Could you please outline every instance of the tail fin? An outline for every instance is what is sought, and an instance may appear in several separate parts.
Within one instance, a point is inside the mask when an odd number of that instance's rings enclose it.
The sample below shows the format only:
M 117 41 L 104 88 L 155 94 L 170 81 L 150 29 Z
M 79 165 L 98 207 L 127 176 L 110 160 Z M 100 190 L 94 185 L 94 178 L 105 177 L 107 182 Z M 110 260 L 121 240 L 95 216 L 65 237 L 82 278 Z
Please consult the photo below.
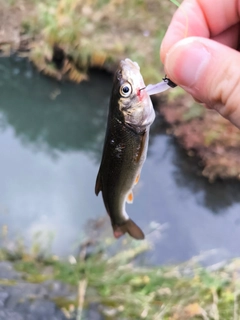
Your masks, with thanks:
M 130 219 L 128 219 L 125 223 L 119 226 L 120 225 L 113 225 L 114 235 L 115 238 L 118 238 L 125 234 L 126 232 L 132 237 L 138 240 L 141 240 L 145 238 L 145 236 L 142 230 Z

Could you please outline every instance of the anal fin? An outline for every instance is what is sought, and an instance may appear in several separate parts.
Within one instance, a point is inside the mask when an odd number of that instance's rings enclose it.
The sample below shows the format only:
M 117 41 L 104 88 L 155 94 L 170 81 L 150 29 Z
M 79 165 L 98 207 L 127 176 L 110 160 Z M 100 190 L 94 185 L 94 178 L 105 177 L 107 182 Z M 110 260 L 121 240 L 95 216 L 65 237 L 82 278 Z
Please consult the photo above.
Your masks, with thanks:
M 127 203 L 133 203 L 133 193 L 134 192 L 130 191 L 127 197 L 127 201 L 126 199 Z

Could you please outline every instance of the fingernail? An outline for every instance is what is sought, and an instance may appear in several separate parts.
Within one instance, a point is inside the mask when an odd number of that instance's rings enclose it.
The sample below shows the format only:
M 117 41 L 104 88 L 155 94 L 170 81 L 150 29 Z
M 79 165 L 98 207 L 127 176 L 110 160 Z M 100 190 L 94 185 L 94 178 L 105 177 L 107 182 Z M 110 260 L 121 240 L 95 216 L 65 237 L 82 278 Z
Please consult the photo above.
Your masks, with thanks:
M 187 38 L 178 42 L 169 52 L 166 57 L 165 66 L 166 71 L 169 78 L 173 81 L 180 85 L 188 87 L 193 87 L 197 83 L 199 78 L 203 75 L 209 63 L 211 56 L 210 52 L 206 48 L 202 43 L 192 39 Z

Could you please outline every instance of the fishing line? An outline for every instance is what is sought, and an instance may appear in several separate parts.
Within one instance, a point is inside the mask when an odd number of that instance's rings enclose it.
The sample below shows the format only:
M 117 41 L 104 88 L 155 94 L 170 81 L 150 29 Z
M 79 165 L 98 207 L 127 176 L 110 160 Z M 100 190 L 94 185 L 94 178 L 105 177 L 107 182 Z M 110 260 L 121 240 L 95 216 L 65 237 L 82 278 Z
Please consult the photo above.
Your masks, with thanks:
M 146 90 L 149 95 L 152 95 L 160 93 L 172 88 L 176 87 L 177 85 L 172 81 L 165 75 L 165 76 L 162 80 L 162 81 L 154 85 L 150 84 L 147 86 L 139 90 L 140 91 L 144 89 Z M 182 12 L 185 17 L 186 22 L 185 27 L 184 34 L 184 38 L 186 38 L 188 33 L 189 23 L 188 16 L 186 12 L 177 0 L 169 0 L 178 7 Z

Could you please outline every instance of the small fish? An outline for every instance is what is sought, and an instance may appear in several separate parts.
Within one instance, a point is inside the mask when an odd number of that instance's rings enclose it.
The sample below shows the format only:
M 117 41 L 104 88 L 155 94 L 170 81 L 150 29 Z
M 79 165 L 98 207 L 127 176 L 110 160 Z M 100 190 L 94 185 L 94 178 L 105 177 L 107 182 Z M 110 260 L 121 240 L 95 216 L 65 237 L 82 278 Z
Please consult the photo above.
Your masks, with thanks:
M 107 127 L 102 158 L 99 171 L 97 176 L 95 190 L 97 196 L 101 190 L 104 203 L 111 220 L 112 225 L 115 238 L 118 238 L 127 232 L 135 239 L 144 239 L 144 233 L 128 216 L 125 209 L 125 202 L 133 202 L 133 195 L 132 190 L 134 186 L 139 180 L 142 167 L 145 160 L 148 146 L 150 124 L 151 125 L 155 118 L 155 114 L 151 100 L 147 92 L 143 89 L 145 86 L 138 64 L 127 59 L 121 61 L 118 69 L 115 74 L 110 102 Z

